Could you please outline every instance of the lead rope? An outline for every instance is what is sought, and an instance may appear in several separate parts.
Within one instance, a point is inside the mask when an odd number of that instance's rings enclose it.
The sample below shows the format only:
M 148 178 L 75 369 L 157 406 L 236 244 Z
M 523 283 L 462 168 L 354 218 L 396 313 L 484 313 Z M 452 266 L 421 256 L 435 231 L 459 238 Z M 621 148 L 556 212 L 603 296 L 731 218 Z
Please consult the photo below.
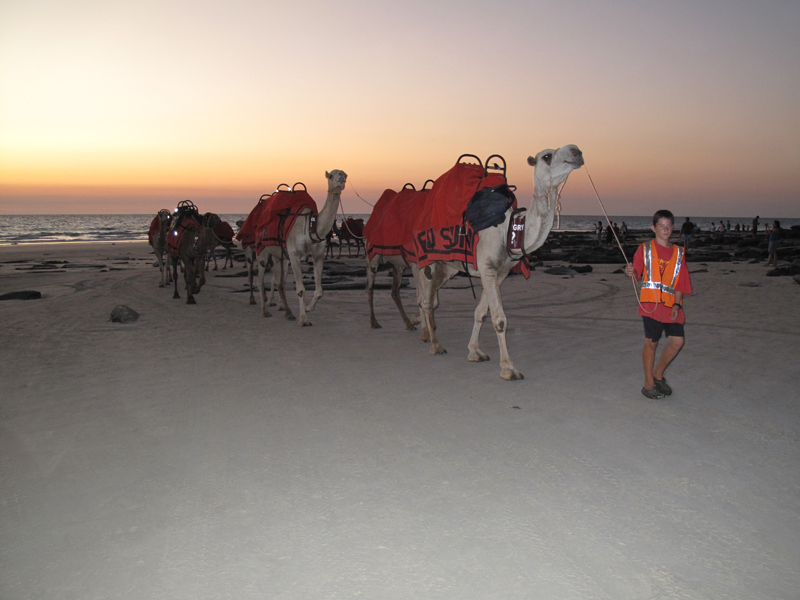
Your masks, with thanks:
M 586 166 L 584 166 L 585 171 L 605 217 L 626 263 L 626 266 L 630 266 L 630 262 L 628 260 L 618 236 L 612 225 L 602 201 L 596 189 L 596 187 Z M 653 314 L 657 308 L 657 302 L 652 311 L 645 309 L 642 304 L 640 298 L 640 293 L 637 287 L 635 278 L 630 278 L 637 301 L 641 310 L 646 313 Z

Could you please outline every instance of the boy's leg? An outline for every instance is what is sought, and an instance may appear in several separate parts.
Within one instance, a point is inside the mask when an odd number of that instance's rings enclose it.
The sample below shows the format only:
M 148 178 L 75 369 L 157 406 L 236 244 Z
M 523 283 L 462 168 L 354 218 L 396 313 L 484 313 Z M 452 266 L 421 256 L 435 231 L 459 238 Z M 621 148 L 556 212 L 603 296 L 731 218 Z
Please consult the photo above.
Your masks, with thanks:
M 654 377 L 655 355 L 659 343 L 648 338 L 645 338 L 642 356 L 645 379 L 645 383 L 644 387 L 648 389 L 655 387 Z
M 668 338 L 669 341 L 667 345 L 664 349 L 654 370 L 651 371 L 651 376 L 656 379 L 663 380 L 665 370 L 677 355 L 683 346 L 685 341 L 684 337 L 673 336 Z

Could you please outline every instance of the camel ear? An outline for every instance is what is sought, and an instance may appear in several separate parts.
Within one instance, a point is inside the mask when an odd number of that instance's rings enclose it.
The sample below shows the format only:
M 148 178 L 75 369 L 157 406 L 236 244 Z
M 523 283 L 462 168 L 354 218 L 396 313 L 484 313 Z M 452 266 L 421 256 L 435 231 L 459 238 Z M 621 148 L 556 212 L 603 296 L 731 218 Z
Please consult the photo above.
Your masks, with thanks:
M 528 156 L 527 161 L 530 166 L 535 166 L 536 164 L 536 158 L 532 156 Z
M 331 175 L 327 170 L 326 172 L 326 177 L 327 179 L 331 179 Z

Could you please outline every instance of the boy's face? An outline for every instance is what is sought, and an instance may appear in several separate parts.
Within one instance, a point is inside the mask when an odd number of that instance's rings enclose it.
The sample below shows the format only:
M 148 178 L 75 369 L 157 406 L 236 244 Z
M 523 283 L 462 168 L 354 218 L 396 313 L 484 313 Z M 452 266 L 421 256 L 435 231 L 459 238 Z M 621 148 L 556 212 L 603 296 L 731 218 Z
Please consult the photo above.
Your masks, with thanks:
M 674 227 L 673 223 L 667 217 L 663 217 L 658 220 L 656 225 L 651 226 L 652 231 L 655 233 L 657 240 L 663 244 L 668 243 Z

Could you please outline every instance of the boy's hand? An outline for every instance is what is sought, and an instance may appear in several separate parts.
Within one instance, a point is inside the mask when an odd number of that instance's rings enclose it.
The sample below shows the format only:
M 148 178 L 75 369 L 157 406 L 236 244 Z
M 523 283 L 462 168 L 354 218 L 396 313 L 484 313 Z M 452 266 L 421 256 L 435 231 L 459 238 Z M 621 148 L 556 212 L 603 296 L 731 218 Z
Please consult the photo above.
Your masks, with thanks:
M 672 305 L 671 311 L 670 320 L 673 321 L 677 320 L 678 316 L 681 309 L 676 305 Z
M 635 277 L 635 271 L 632 264 L 628 264 L 625 269 L 625 275 L 631 278 Z

